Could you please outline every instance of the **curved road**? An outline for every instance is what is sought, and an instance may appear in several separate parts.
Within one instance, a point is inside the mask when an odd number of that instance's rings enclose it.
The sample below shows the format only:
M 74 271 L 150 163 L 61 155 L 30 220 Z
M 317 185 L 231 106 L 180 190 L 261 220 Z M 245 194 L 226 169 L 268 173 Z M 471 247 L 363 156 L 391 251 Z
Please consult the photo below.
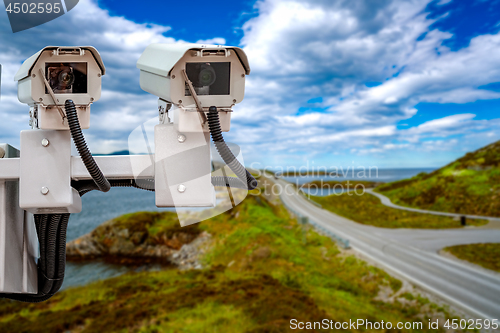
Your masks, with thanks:
M 493 229 L 491 228 L 500 229 L 500 218 L 496 217 L 493 217 L 474 215 L 461 214 L 453 213 L 436 211 L 419 209 L 402 206 L 394 204 L 390 199 L 382 194 L 373 191 L 373 189 L 366 189 L 366 192 L 377 197 L 381 200 L 381 203 L 389 207 L 397 209 L 421 213 L 453 217 L 459 217 L 464 216 L 469 219 L 478 219 L 489 220 L 488 228 Z
M 462 309 L 474 318 L 500 319 L 500 274 L 495 273 L 440 256 L 437 251 L 446 246 L 459 244 L 483 242 L 500 242 L 500 230 L 474 228 L 452 229 L 386 229 L 360 224 L 322 209 L 314 205 L 290 187 L 286 181 L 267 178 L 288 189 L 282 191 L 281 200 L 289 207 L 339 236 L 349 240 L 351 245 L 354 249 L 378 263 L 386 269 L 422 288 L 437 295 L 446 301 Z

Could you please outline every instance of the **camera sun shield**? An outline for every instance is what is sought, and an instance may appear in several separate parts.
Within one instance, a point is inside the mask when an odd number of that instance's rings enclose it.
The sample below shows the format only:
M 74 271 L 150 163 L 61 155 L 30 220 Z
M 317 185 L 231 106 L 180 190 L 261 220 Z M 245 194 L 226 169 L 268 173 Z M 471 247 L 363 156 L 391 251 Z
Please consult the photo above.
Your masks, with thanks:
M 163 44 L 153 43 L 147 47 L 137 62 L 137 66 L 140 70 L 140 84 L 142 89 L 157 96 L 161 99 L 183 109 L 192 109 L 196 108 L 194 99 L 189 90 L 183 75 L 184 70 L 193 85 L 202 107 L 207 113 L 210 106 L 215 106 L 221 110 L 231 111 L 232 107 L 242 101 L 244 97 L 245 78 L 250 72 L 248 60 L 245 53 L 241 48 L 229 46 L 190 44 Z
M 38 52 L 24 62 L 15 76 L 15 80 L 18 81 L 18 101 L 30 105 L 30 124 L 33 128 L 63 130 L 68 129 L 67 120 L 63 116 L 61 109 L 67 99 L 71 99 L 75 104 L 80 122 L 81 128 L 90 128 L 90 105 L 101 97 L 101 78 L 105 73 L 105 69 L 98 51 L 92 47 L 57 47 L 49 46 Z
M 208 132 L 208 125 L 200 112 L 207 113 L 212 105 L 218 108 L 222 132 L 229 132 L 232 108 L 243 100 L 246 75 L 250 74 L 250 68 L 246 54 L 241 48 L 230 46 L 190 44 L 163 44 L 153 43 L 146 48 L 137 62 L 137 66 L 140 70 L 140 84 L 142 89 L 158 97 L 162 101 L 173 106 L 169 109 L 169 115 L 179 132 Z M 196 96 L 192 96 L 195 92 Z

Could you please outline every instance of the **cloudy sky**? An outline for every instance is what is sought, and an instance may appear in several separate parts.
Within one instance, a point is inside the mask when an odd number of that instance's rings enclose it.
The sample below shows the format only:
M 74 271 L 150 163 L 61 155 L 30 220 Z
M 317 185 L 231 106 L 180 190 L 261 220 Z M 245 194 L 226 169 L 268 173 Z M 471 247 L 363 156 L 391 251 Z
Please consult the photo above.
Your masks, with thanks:
M 156 116 L 156 99 L 139 88 L 139 72 L 134 64 L 149 43 L 204 42 L 242 46 L 247 52 L 252 70 L 247 82 L 245 100 L 235 108 L 231 131 L 225 136 L 242 147 L 246 163 L 259 162 L 263 166 L 296 165 L 407 167 L 439 167 L 470 151 L 500 139 L 500 34 L 500 1 L 458 0 L 361 1 L 341 0 L 188 1 L 81 0 L 75 8 L 60 18 L 36 28 L 12 34 L 6 13 L 0 10 L 0 62 L 3 66 L 0 108 L 0 141 L 19 146 L 19 130 L 28 129 L 28 107 L 18 102 L 13 77 L 25 59 L 47 45 L 93 45 L 100 51 L 107 69 L 103 82 L 102 98 L 92 106 L 91 129 L 84 131 L 93 153 L 105 153 L 127 149 L 127 137 L 134 128 Z

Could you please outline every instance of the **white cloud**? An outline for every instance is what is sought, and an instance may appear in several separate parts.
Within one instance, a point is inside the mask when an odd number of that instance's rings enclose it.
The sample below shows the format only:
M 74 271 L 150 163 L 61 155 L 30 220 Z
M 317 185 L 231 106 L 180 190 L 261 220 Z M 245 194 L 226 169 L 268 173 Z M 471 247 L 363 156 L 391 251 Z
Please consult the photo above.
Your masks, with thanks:
M 246 161 L 280 160 L 284 163 L 301 163 L 304 159 L 322 156 L 351 162 L 352 154 L 378 154 L 384 158 L 404 152 L 414 159 L 410 152 L 427 152 L 433 149 L 463 149 L 474 148 L 500 138 L 500 122 L 492 120 L 482 120 L 477 112 L 448 116 L 442 115 L 417 126 L 401 129 L 397 124 L 416 115 L 415 105 L 421 102 L 444 103 L 467 103 L 479 100 L 500 98 L 500 93 L 482 88 L 489 83 L 500 82 L 500 59 L 495 56 L 500 45 L 500 35 L 484 35 L 473 38 L 468 46 L 456 52 L 442 45 L 452 34 L 430 28 L 436 20 L 429 19 L 424 11 L 430 0 L 337 1 L 323 0 L 264 0 L 256 3 L 258 15 L 244 24 L 242 44 L 249 57 L 252 73 L 248 78 L 245 101 L 236 107 L 229 139 L 243 147 Z M 125 149 L 129 132 L 141 123 L 156 116 L 156 98 L 143 92 L 139 86 L 139 72 L 134 65 L 145 47 L 152 42 L 174 43 L 179 41 L 165 36 L 170 27 L 147 24 L 138 24 L 121 17 L 113 17 L 91 0 L 82 0 L 74 9 L 64 16 L 37 28 L 14 34 L 10 33 L 6 13 L 0 12 L 0 63 L 4 66 L 0 107 L 0 140 L 18 145 L 19 130 L 28 128 L 28 108 L 16 101 L 17 84 L 11 80 L 23 60 L 47 45 L 93 45 L 100 51 L 108 71 L 104 78 L 102 99 L 92 106 L 91 129 L 85 132 L 95 153 Z M 220 37 L 198 41 L 199 43 L 224 44 L 226 40 Z M 433 166 L 445 161 L 445 154 L 433 157 Z M 310 99 L 322 97 L 321 102 L 307 103 Z M 452 136 L 464 136 L 458 144 Z
M 458 115 L 428 122 L 410 129 L 397 129 L 395 124 L 416 115 L 415 105 L 422 102 L 439 103 L 466 103 L 482 100 L 500 98 L 500 93 L 480 88 L 488 83 L 500 82 L 500 58 L 494 57 L 500 45 L 500 35 L 484 35 L 473 38 L 469 46 L 454 52 L 442 44 L 452 34 L 430 28 L 436 19 L 429 19 L 424 11 L 430 0 L 384 1 L 375 3 L 370 1 L 264 0 L 256 3 L 260 14 L 245 24 L 242 42 L 250 60 L 252 74 L 248 79 L 246 99 L 233 115 L 235 129 L 230 134 L 234 141 L 247 143 L 249 147 L 245 151 L 283 151 L 297 151 L 302 149 L 304 153 L 332 154 L 338 152 L 381 152 L 389 149 L 419 150 L 423 139 L 445 139 L 453 143 L 447 136 L 482 131 L 491 131 L 499 127 L 495 122 L 475 119 L 473 114 Z M 307 100 L 322 96 L 323 102 L 318 105 L 323 111 L 307 110 L 310 106 Z M 489 141 L 481 141 L 469 144 L 475 149 Z M 367 82 L 379 83 L 371 88 L 365 86 Z M 245 140 L 251 132 L 253 143 Z M 258 159 L 259 152 L 251 157 Z M 306 112 L 297 112 L 302 107 Z
M 409 132 L 426 133 L 435 133 L 443 130 L 450 129 L 454 129 L 459 127 L 468 121 L 474 118 L 476 116 L 473 114 L 459 114 L 455 115 L 449 116 L 446 117 L 429 121 L 408 130 Z
M 226 42 L 225 38 L 219 37 L 215 37 L 215 38 L 203 40 L 199 40 L 195 43 L 203 44 L 216 45 L 225 45 L 226 43 Z

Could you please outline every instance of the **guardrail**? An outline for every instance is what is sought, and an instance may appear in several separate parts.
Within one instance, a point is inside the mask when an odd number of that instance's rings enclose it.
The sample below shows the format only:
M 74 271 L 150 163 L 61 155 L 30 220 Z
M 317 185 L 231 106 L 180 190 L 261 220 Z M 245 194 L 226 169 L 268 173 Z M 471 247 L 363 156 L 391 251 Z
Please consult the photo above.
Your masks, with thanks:
M 309 224 L 313 226 L 319 233 L 327 236 L 331 238 L 339 244 L 342 248 L 346 249 L 350 248 L 349 240 L 341 237 L 314 221 L 307 217 L 301 214 L 292 208 L 283 200 L 281 200 L 283 204 L 291 214 L 295 216 L 300 224 Z

